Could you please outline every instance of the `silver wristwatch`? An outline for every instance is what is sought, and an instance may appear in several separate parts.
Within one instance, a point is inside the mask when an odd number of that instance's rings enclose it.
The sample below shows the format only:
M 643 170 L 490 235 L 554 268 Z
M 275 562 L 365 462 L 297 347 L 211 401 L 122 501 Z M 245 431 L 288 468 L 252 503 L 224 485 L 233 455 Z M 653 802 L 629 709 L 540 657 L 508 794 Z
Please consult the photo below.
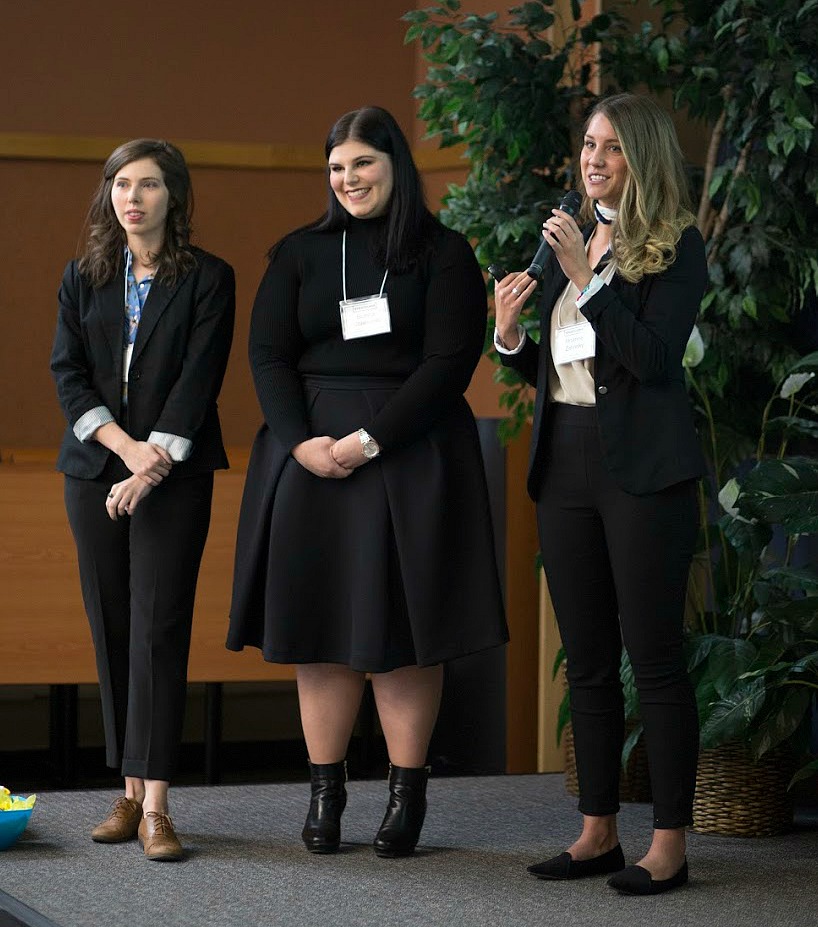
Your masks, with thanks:
M 380 448 L 375 440 L 369 435 L 365 429 L 359 428 L 357 433 L 361 443 L 363 453 L 366 458 L 371 459 L 377 457 L 380 453 Z

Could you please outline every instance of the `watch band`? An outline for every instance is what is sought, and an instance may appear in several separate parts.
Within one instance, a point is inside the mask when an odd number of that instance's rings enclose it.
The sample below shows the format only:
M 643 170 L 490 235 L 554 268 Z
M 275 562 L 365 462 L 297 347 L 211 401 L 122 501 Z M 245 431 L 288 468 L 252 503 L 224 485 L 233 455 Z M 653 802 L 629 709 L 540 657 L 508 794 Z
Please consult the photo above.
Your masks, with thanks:
M 362 447 L 363 455 L 369 459 L 372 459 L 378 456 L 380 452 L 380 448 L 377 443 L 368 433 L 364 428 L 359 428 L 357 432 Z

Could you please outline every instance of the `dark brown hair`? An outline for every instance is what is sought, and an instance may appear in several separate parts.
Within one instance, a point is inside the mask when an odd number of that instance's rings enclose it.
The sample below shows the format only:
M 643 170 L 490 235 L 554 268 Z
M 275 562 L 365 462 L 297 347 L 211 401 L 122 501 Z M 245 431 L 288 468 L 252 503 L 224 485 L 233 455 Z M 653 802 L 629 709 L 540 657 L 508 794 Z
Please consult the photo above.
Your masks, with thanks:
M 121 169 L 131 162 L 145 158 L 153 159 L 160 169 L 169 194 L 164 240 L 160 253 L 154 256 L 156 267 L 156 278 L 172 286 L 193 267 L 195 261 L 190 246 L 193 195 L 189 172 L 182 153 L 168 141 L 143 138 L 123 143 L 110 155 L 104 166 L 101 181 L 92 199 L 86 221 L 87 241 L 78 266 L 81 273 L 96 287 L 106 284 L 125 269 L 123 255 L 127 237 L 116 216 L 111 199 L 113 181 Z
M 392 163 L 394 183 L 381 240 L 377 242 L 375 256 L 379 263 L 391 271 L 403 273 L 431 250 L 434 235 L 440 230 L 440 224 L 427 207 L 421 178 L 413 159 L 407 139 L 392 114 L 379 106 L 366 106 L 347 113 L 339 118 L 332 127 L 325 142 L 325 155 L 328 159 L 334 148 L 350 140 L 364 143 L 390 156 Z M 327 174 L 327 210 L 320 219 L 297 230 L 336 231 L 347 227 L 350 217 L 333 192 Z M 274 256 L 282 242 L 278 241 L 268 252 L 270 259 Z

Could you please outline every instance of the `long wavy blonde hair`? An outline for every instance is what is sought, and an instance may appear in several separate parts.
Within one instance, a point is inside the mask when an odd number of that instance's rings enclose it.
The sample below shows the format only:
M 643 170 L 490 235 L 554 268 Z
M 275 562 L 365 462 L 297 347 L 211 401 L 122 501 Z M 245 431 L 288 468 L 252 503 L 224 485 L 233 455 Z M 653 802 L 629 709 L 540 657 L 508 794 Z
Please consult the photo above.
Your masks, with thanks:
M 628 168 L 612 233 L 612 250 L 619 274 L 630 282 L 638 282 L 644 275 L 660 273 L 675 261 L 677 244 L 685 228 L 695 224 L 696 220 L 691 210 L 683 157 L 674 126 L 669 116 L 649 97 L 623 93 L 601 100 L 592 110 L 584 127 L 584 132 L 595 115 L 600 114 L 608 119 L 617 136 Z M 587 220 L 593 219 L 593 202 L 584 194 L 580 217 Z

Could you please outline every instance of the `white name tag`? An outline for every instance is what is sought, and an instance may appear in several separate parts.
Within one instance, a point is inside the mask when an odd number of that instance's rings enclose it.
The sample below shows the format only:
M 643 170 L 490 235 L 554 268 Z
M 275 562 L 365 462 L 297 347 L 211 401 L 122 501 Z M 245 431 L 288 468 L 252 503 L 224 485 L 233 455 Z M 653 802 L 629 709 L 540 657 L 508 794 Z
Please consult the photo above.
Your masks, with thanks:
M 554 363 L 559 365 L 595 357 L 595 333 L 590 322 L 584 321 L 556 330 L 555 337 Z
M 387 296 L 371 296 L 339 301 L 343 339 L 348 340 L 376 335 L 391 332 L 391 320 Z

